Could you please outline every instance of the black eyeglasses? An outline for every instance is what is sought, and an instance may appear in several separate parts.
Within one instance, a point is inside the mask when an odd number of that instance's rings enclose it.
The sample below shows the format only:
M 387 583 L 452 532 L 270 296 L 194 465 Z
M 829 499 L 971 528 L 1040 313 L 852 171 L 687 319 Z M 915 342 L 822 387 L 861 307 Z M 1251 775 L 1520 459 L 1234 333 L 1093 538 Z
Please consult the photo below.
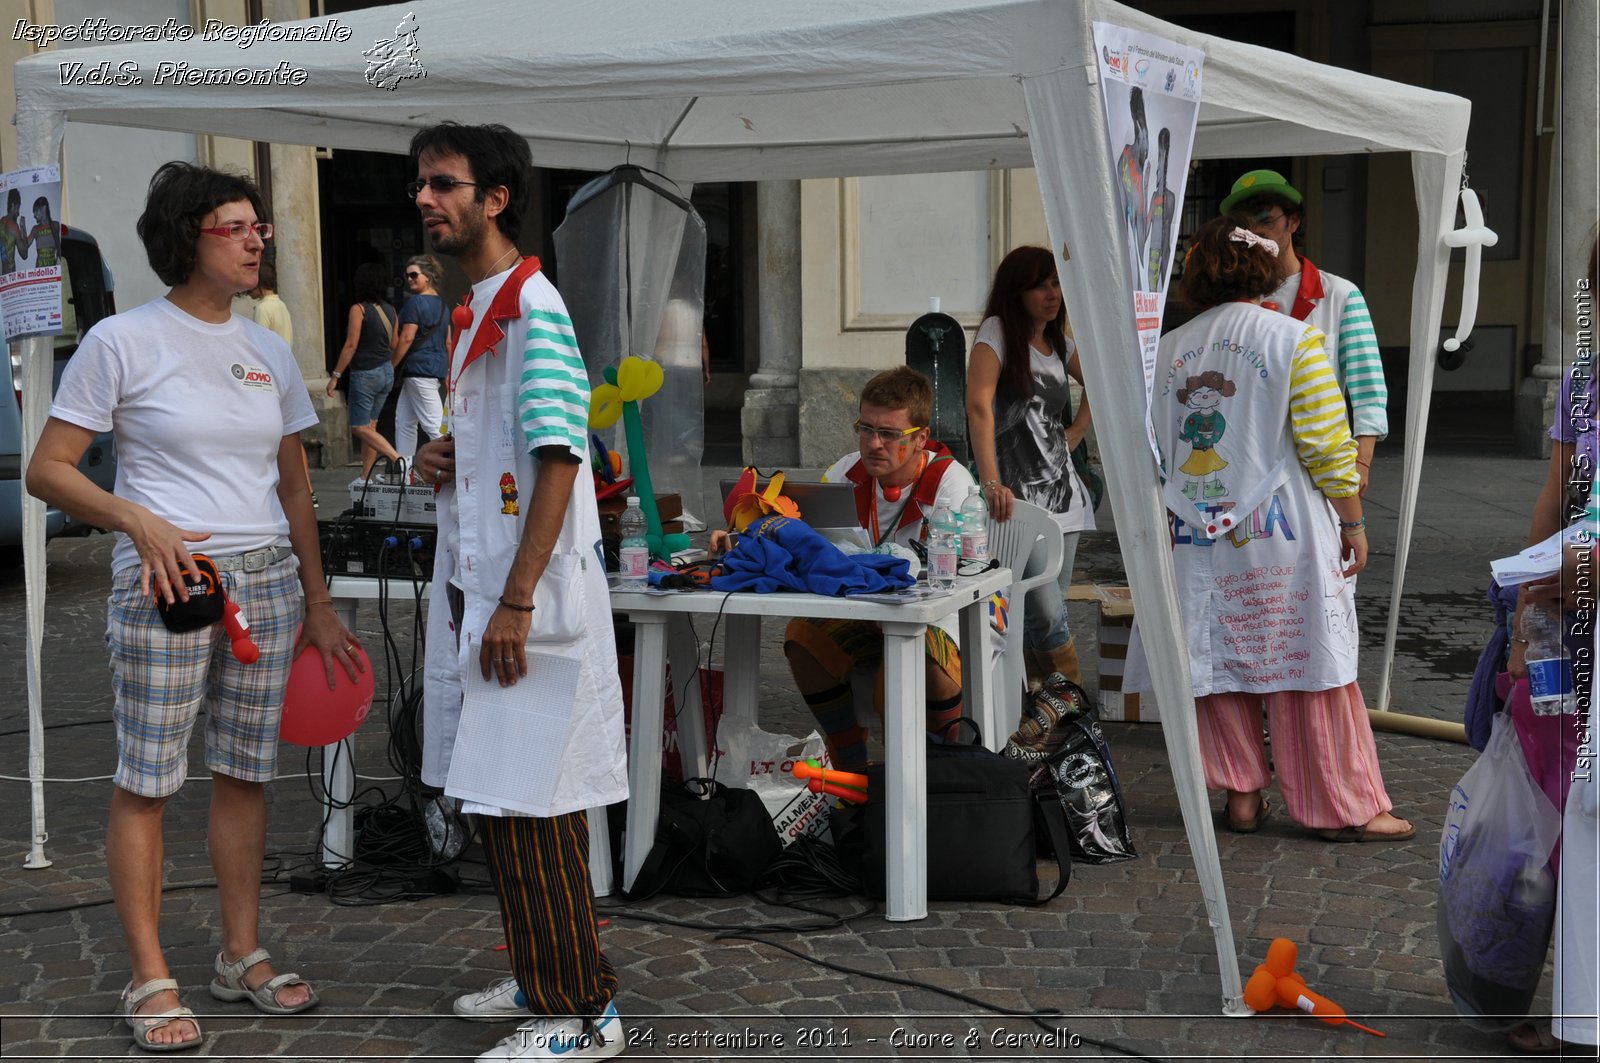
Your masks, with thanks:
M 409 197 L 416 199 L 425 186 L 438 195 L 445 195 L 460 186 L 477 187 L 478 183 L 460 180 L 447 175 L 433 175 L 427 178 L 414 180 L 406 185 L 406 191 Z
M 1254 220 L 1258 223 L 1265 225 L 1271 225 L 1276 223 L 1280 219 L 1286 216 L 1284 212 L 1275 210 L 1274 208 L 1267 208 L 1257 212 L 1254 216 Z

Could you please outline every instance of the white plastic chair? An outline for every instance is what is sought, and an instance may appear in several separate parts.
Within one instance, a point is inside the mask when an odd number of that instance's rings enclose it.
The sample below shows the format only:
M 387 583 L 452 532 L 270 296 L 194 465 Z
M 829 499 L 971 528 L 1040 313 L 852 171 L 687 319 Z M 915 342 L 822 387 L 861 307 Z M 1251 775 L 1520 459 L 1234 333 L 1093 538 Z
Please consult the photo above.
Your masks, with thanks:
M 1036 504 L 1015 500 L 1011 519 L 1003 522 L 991 518 L 988 526 L 990 556 L 1012 571 L 1014 579 L 1008 591 L 1008 608 L 1004 647 L 994 677 L 994 689 L 988 705 L 988 719 L 978 720 L 986 743 L 993 749 L 1001 749 L 1018 721 L 1022 695 L 1025 689 L 1024 624 L 1025 597 L 1028 591 L 1047 582 L 1055 582 L 1064 556 L 1064 538 L 1051 513 Z

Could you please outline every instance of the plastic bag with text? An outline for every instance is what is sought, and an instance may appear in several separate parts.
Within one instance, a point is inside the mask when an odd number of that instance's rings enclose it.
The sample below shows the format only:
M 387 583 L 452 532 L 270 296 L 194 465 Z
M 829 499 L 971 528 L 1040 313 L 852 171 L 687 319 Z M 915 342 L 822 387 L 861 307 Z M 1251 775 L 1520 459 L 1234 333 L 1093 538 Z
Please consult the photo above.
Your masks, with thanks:
M 725 785 L 746 787 L 759 795 L 772 818 L 775 830 L 785 847 L 807 834 L 826 841 L 830 798 L 812 791 L 791 773 L 795 762 L 812 758 L 825 767 L 830 765 L 824 740 L 814 731 L 804 739 L 770 733 L 744 720 L 724 715 L 719 726 L 717 744 L 721 755 L 713 775 Z

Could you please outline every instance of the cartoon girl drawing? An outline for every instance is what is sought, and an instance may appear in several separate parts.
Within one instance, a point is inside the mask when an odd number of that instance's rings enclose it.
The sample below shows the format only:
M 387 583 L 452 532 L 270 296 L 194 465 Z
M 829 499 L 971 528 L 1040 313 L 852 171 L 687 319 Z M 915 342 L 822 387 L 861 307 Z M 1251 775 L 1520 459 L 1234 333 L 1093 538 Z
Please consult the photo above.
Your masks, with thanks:
M 1176 392 L 1176 400 L 1193 411 L 1185 417 L 1179 438 L 1190 443 L 1193 452 L 1178 470 L 1193 478 L 1183 487 L 1183 493 L 1193 501 L 1199 495 L 1205 499 L 1213 499 L 1225 495 L 1227 490 L 1216 474 L 1229 465 L 1214 449 L 1226 431 L 1226 421 L 1219 409 L 1221 400 L 1237 393 L 1235 384 L 1218 371 L 1207 371 L 1198 376 L 1189 376 L 1184 387 Z

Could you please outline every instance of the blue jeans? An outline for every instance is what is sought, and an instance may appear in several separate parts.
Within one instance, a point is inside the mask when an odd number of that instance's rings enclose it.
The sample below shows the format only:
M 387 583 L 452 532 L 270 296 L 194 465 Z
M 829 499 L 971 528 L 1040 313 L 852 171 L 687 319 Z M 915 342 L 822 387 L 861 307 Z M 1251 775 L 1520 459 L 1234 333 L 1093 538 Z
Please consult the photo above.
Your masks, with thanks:
M 352 428 L 365 426 L 376 422 L 393 387 L 394 373 L 392 365 L 386 363 L 373 369 L 351 371 L 348 398 L 348 411 L 349 423 Z
M 1044 583 L 1034 588 L 1025 595 L 1024 614 L 1024 642 L 1028 649 L 1048 653 L 1071 642 L 1065 596 L 1070 585 L 1080 533 L 1072 532 L 1063 535 L 1064 548 L 1061 567 L 1055 585 Z

